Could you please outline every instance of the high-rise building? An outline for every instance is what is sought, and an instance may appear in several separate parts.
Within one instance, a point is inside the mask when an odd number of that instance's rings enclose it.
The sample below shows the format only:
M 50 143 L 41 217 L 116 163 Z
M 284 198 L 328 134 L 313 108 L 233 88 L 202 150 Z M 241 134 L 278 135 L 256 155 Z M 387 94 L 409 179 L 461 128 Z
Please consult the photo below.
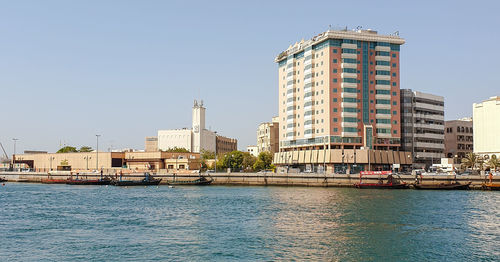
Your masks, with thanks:
M 440 159 L 444 157 L 444 130 L 444 97 L 431 94 L 414 91 L 410 89 L 401 89 L 401 98 L 402 150 L 412 152 L 413 158 L 414 166 L 418 168 L 426 168 L 434 164 L 440 163 Z
M 355 149 L 396 150 L 400 147 L 400 47 L 405 41 L 397 35 L 381 35 L 372 30 L 329 30 L 306 41 L 302 40 L 292 45 L 276 57 L 275 61 L 278 65 L 279 87 L 279 143 L 280 152 L 323 149 L 334 150 L 341 150 L 342 159 L 345 159 L 344 149 Z M 325 165 L 335 160 L 324 160 Z
M 279 117 L 273 117 L 271 122 L 266 122 L 260 124 L 257 130 L 257 142 L 258 152 L 266 152 L 264 151 L 270 152 L 273 154 L 279 150 L 279 140 L 278 142 L 279 134 Z
M 473 152 L 473 125 L 472 118 L 461 118 L 463 119 L 445 121 L 445 157 L 454 159 L 455 163 L 460 163 L 461 159 L 465 157 L 467 153 Z
M 496 96 L 479 103 L 473 103 L 473 125 L 474 131 L 473 135 L 474 139 L 474 153 L 482 155 L 489 155 L 496 154 L 498 158 L 500 155 L 500 96 Z

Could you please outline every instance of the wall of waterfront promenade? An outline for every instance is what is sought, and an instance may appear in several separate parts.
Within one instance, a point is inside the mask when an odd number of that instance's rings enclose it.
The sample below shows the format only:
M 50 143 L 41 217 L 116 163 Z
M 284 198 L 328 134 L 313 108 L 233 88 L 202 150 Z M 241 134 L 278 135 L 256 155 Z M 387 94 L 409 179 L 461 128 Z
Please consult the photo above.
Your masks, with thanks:
M 214 179 L 212 185 L 219 185 L 252 186 L 302 186 L 325 187 L 353 187 L 355 183 L 359 182 L 359 174 L 308 174 L 298 173 L 294 174 L 276 173 L 217 173 L 209 175 Z M 43 179 L 48 177 L 48 173 L 9 172 L 0 172 L 0 178 L 5 178 L 9 181 L 16 182 L 30 182 L 39 183 Z M 156 177 L 163 179 L 161 184 L 165 184 L 170 181 L 177 180 L 194 180 L 198 178 L 198 174 L 181 174 L 166 173 L 162 174 L 155 174 Z M 423 175 L 423 183 L 430 183 L 434 184 L 445 183 L 449 183 L 455 180 L 455 175 Z M 456 176 L 457 181 L 462 183 L 471 182 L 472 188 L 480 188 L 487 178 L 483 175 L 475 175 L 473 176 Z M 143 178 L 143 174 L 129 174 L 123 175 L 123 179 L 127 179 L 138 180 Z M 411 184 L 415 182 L 415 176 L 411 175 L 401 175 L 401 180 Z M 371 182 L 375 183 L 379 180 L 377 175 L 363 177 L 363 182 Z M 62 173 L 52 174 L 50 178 L 66 179 L 71 175 Z M 88 174 L 87 179 L 100 177 L 97 174 L 93 175 Z M 500 177 L 496 176 L 493 182 L 500 183 Z

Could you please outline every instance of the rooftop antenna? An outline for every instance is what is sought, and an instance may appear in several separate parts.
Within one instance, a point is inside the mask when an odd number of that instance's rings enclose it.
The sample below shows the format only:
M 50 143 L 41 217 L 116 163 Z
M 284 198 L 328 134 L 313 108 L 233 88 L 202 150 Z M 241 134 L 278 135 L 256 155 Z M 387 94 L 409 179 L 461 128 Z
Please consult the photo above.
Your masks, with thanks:
M 362 26 L 357 26 L 356 29 L 357 31 L 362 29 Z
M 394 35 L 399 37 L 399 31 L 396 31 L 393 33 Z

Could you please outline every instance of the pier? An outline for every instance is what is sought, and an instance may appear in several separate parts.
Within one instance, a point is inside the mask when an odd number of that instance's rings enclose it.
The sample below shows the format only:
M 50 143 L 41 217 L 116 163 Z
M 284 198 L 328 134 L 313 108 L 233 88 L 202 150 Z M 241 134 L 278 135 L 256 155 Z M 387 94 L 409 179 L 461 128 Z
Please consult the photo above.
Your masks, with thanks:
M 354 187 L 354 184 L 360 182 L 359 174 L 335 174 L 329 173 L 325 174 L 315 173 L 208 173 L 213 179 L 212 185 L 256 186 L 294 186 L 317 187 Z M 460 183 L 466 183 L 471 182 L 470 189 L 481 189 L 482 184 L 488 181 L 488 177 L 483 175 L 471 175 L 467 176 L 453 175 L 425 175 L 417 177 L 421 183 L 430 184 L 451 183 L 456 181 Z M 49 177 L 48 173 L 44 172 L 0 172 L 0 178 L 5 178 L 9 182 L 23 182 L 40 183 L 42 179 Z M 155 173 L 154 176 L 158 178 L 163 178 L 161 184 L 165 184 L 174 180 L 174 179 L 187 181 L 199 178 L 199 174 Z M 409 184 L 414 184 L 417 178 L 413 175 L 397 175 L 401 180 Z M 123 174 L 121 178 L 130 180 L 141 179 L 144 177 L 141 173 L 135 174 Z M 363 182 L 367 182 L 375 183 L 379 180 L 379 176 L 375 175 L 363 176 Z M 64 179 L 71 178 L 70 174 L 56 174 L 50 174 L 52 178 Z M 81 173 L 80 177 L 91 179 L 98 179 L 100 175 L 95 173 L 90 175 Z M 500 177 L 494 176 L 493 183 L 500 183 Z M 105 174 L 105 176 L 115 177 L 115 174 Z M 75 177 L 75 173 L 71 176 Z

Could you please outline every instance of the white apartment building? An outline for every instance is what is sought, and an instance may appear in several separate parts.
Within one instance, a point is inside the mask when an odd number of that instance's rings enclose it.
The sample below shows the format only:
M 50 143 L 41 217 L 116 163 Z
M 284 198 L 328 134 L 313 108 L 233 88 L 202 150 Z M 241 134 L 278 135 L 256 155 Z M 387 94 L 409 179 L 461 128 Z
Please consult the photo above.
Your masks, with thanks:
M 495 154 L 500 158 L 500 96 L 495 96 L 482 102 L 473 104 L 473 124 L 474 134 L 473 132 L 474 153 L 482 155 L 490 155 Z
M 414 91 L 410 89 L 401 89 L 401 113 L 402 135 L 402 150 L 412 152 L 414 166 L 420 168 L 428 167 L 435 163 L 439 163 L 440 159 L 444 157 L 445 143 L 445 137 L 444 132 L 445 128 L 444 113 L 444 97 L 431 94 Z

